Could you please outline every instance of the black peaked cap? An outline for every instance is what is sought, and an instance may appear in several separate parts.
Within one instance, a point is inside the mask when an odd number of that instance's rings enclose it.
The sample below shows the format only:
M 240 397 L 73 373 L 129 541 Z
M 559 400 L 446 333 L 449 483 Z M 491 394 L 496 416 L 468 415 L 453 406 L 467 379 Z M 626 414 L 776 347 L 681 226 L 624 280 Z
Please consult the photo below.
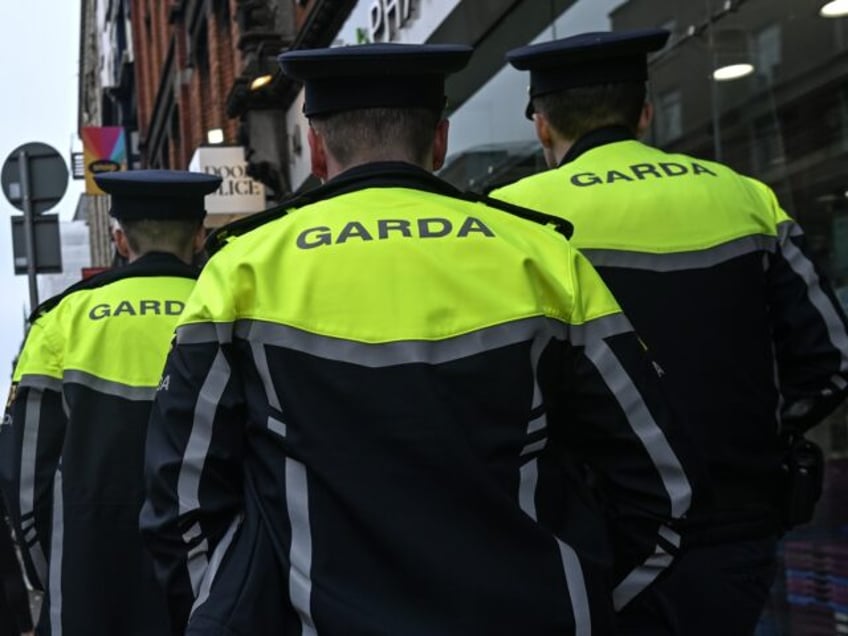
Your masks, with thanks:
M 603 84 L 646 81 L 648 77 L 647 66 L 647 54 L 664 47 L 671 33 L 664 29 L 652 28 L 648 29 L 614 32 L 589 32 L 558 40 L 513 49 L 507 53 L 507 60 L 517 69 L 530 71 L 530 103 L 525 114 L 530 118 L 533 112 L 532 98 L 570 88 Z
M 204 197 L 218 189 L 222 181 L 220 177 L 197 172 L 166 170 L 134 170 L 95 174 L 94 178 L 98 186 L 112 196 L 110 214 L 120 220 L 202 220 L 206 215 Z
M 463 45 L 440 44 L 422 45 L 381 43 L 317 49 L 297 49 L 280 54 L 278 60 L 285 74 L 304 83 L 305 92 L 304 115 L 312 116 L 365 108 L 384 107 L 409 108 L 418 107 L 441 111 L 445 104 L 445 76 L 463 68 L 468 63 L 473 48 Z

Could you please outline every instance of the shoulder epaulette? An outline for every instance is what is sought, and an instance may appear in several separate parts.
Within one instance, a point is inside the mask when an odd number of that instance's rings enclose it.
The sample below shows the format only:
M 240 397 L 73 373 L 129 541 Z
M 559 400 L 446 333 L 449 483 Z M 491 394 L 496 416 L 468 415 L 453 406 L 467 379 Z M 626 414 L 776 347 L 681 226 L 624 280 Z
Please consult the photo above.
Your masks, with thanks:
M 573 234 L 574 228 L 572 223 L 560 217 L 543 213 L 532 209 L 523 207 L 484 195 L 473 193 L 467 193 L 468 198 L 519 217 L 528 220 L 544 225 L 551 226 L 566 238 L 570 239 Z

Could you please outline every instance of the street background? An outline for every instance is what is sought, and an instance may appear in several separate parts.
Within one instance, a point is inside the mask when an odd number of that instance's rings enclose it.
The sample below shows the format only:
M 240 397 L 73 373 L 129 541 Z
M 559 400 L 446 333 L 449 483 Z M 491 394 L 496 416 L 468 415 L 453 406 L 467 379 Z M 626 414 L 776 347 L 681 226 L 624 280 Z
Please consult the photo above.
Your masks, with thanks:
M 79 46 L 79 3 L 66 0 L 27 0 L 27 2 L 0 2 L 0 59 L 2 63 L 1 74 L 4 96 L 0 103 L 0 161 L 21 144 L 33 141 L 46 143 L 58 150 L 68 162 L 72 138 L 76 138 Z M 3 196 L 0 200 L 0 391 L 4 397 L 8 392 L 13 362 L 23 338 L 23 315 L 29 311 L 29 306 L 26 276 L 15 276 L 13 272 L 10 220 L 11 214 L 21 214 Z M 81 182 L 70 180 L 65 197 L 51 212 L 59 213 L 61 220 L 71 220 L 81 189 Z

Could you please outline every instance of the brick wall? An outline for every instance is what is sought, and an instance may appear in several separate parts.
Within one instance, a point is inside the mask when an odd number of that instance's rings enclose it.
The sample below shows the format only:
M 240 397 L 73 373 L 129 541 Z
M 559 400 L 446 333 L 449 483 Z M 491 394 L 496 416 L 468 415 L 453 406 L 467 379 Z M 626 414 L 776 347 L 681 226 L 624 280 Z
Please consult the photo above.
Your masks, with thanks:
M 226 143 L 235 143 L 238 122 L 227 118 L 225 110 L 226 97 L 241 66 L 241 58 L 236 46 L 238 29 L 234 22 L 236 0 L 217 0 L 205 2 L 196 50 L 190 52 L 184 14 L 170 12 L 169 3 L 158 0 L 132 0 L 132 26 L 136 57 L 135 62 L 136 88 L 138 99 L 138 121 L 141 144 L 142 165 L 186 169 L 195 149 L 206 141 L 208 129 L 223 128 Z M 153 118 L 157 109 L 168 103 L 171 93 L 177 113 L 167 111 L 161 139 L 151 139 Z M 163 84 L 164 67 L 170 47 L 175 51 L 171 78 Z M 167 157 L 160 162 L 159 151 L 167 144 Z

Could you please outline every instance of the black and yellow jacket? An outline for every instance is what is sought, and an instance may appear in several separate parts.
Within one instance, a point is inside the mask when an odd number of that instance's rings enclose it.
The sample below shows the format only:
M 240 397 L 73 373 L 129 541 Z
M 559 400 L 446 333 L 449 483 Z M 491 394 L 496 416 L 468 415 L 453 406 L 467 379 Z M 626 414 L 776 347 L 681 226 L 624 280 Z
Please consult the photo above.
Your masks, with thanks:
M 669 563 L 680 539 L 672 526 L 688 507 L 690 487 L 677 459 L 654 371 L 624 315 L 594 270 L 555 230 L 466 197 L 423 170 L 391 162 L 351 169 L 301 200 L 217 235 L 225 245 L 208 261 L 180 321 L 151 417 L 147 453 L 148 495 L 140 520 L 170 600 L 175 632 L 181 631 L 191 611 L 188 634 L 422 634 L 609 634 L 612 601 L 624 605 Z M 584 462 L 593 467 L 613 517 L 614 568 L 610 571 L 604 524 L 593 509 L 581 471 Z
M 638 142 L 622 128 L 607 128 L 591 133 L 576 143 L 557 168 L 494 191 L 491 196 L 569 219 L 575 226 L 572 242 L 595 265 L 665 373 L 663 379 L 678 416 L 707 458 L 713 497 L 694 496 L 690 518 L 704 541 L 775 533 L 782 482 L 780 464 L 786 450 L 780 436 L 789 428 L 802 432 L 817 423 L 843 400 L 848 386 L 848 340 L 845 317 L 831 289 L 806 254 L 802 229 L 781 209 L 773 192 L 764 184 L 738 174 L 723 165 L 678 154 L 668 154 Z
M 169 254 L 151 253 L 124 267 L 81 282 L 38 308 L 14 373 L 14 394 L 7 411 L 3 455 L 11 460 L 4 468 L 12 515 L 21 534 L 30 578 L 46 592 L 39 633 L 72 635 L 159 634 L 168 632 L 167 611 L 138 531 L 138 516 L 143 497 L 143 453 L 150 408 L 178 316 L 194 283 L 198 272 Z

